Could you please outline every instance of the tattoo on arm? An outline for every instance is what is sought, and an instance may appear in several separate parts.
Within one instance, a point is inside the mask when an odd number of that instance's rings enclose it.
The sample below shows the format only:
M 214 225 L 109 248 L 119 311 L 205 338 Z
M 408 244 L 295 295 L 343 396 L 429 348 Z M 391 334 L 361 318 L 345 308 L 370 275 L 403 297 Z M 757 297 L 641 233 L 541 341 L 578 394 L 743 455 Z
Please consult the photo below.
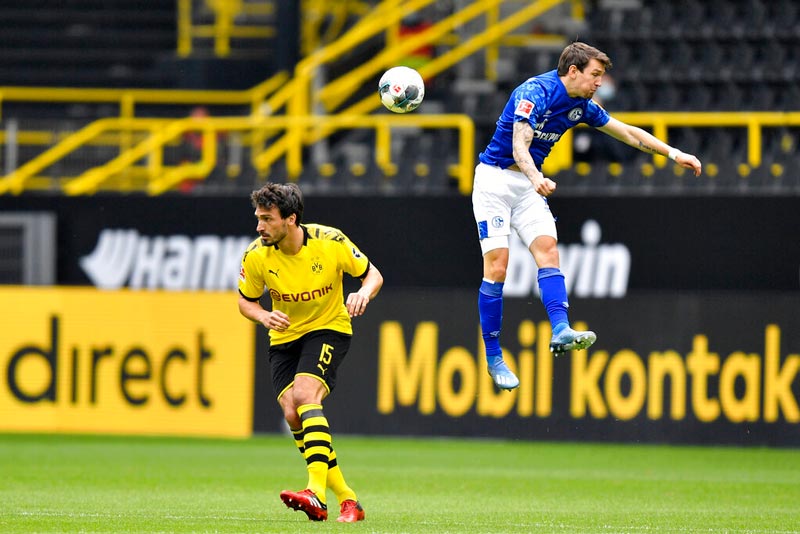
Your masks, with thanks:
M 512 139 L 512 151 L 514 159 L 522 172 L 528 174 L 526 168 L 535 167 L 534 163 L 529 151 L 530 146 L 533 139 L 533 129 L 530 124 L 524 121 L 516 121 L 513 126 Z
M 654 154 L 661 154 L 661 152 L 654 148 L 648 145 L 641 141 L 639 141 L 639 145 L 638 148 L 642 151 L 648 152 Z

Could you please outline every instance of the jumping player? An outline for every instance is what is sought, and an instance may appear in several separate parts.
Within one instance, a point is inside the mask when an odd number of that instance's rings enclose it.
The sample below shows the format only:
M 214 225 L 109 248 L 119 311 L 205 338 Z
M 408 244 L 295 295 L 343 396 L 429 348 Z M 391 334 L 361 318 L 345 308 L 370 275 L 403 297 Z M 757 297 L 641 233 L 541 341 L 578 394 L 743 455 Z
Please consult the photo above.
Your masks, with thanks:
M 698 158 L 670 146 L 643 130 L 613 118 L 591 98 L 602 85 L 604 73 L 613 66 L 608 56 L 599 50 L 581 42 L 573 42 L 561 52 L 557 69 L 528 79 L 513 91 L 499 118 L 491 142 L 481 154 L 475 171 L 472 201 L 483 258 L 483 279 L 479 290 L 478 307 L 489 372 L 496 386 L 502 389 L 513 389 L 519 386 L 519 380 L 503 361 L 500 343 L 503 289 L 509 258 L 509 236 L 513 228 L 529 249 L 538 267 L 538 280 L 541 298 L 551 323 L 552 331 L 550 350 L 556 354 L 590 347 L 597 340 L 594 332 L 572 330 L 568 317 L 568 300 L 564 277 L 560 270 L 555 222 L 546 199 L 556 190 L 556 183 L 541 173 L 542 164 L 553 146 L 569 128 L 585 123 L 622 142 L 647 153 L 664 155 L 683 167 L 691 169 L 697 177 L 702 171 Z

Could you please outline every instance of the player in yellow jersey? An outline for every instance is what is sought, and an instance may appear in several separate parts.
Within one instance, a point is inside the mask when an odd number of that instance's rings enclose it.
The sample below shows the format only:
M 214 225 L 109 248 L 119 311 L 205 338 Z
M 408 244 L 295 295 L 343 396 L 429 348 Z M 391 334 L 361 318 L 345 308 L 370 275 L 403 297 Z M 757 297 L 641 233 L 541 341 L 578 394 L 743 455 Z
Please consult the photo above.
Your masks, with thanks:
M 345 481 L 333 450 L 330 429 L 322 408 L 322 402 L 335 386 L 337 369 L 348 351 L 352 334 L 351 318 L 363 314 L 369 302 L 376 297 L 383 283 L 382 274 L 355 245 L 338 229 L 316 224 L 301 224 L 304 206 L 301 191 L 295 184 L 268 183 L 251 194 L 259 237 L 248 246 L 243 256 L 239 278 L 239 310 L 243 316 L 268 328 L 270 338 L 269 355 L 272 379 L 284 416 L 305 459 L 308 473 L 308 487 L 300 492 L 284 491 L 279 496 L 288 507 L 304 511 L 311 520 L 322 521 L 327 520 L 326 487 L 334 492 L 340 504 L 339 522 L 363 521 L 365 513 L 354 492 Z M 361 287 L 343 299 L 343 273 L 361 279 Z M 272 303 L 271 310 L 266 310 L 259 302 L 266 290 Z

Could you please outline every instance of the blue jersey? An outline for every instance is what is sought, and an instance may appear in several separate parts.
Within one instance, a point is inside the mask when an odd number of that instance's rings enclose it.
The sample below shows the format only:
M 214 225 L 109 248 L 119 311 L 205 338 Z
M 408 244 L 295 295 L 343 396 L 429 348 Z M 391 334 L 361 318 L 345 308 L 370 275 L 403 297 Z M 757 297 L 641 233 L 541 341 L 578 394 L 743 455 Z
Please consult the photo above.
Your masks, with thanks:
M 537 167 L 541 169 L 542 164 L 554 145 L 568 129 L 580 123 L 585 123 L 593 127 L 603 127 L 609 120 L 609 115 L 601 106 L 587 98 L 572 98 L 568 96 L 565 86 L 558 76 L 555 70 L 528 79 L 513 91 L 496 124 L 496 130 L 487 148 L 479 154 L 479 160 L 486 164 L 504 168 L 515 164 L 512 148 L 512 134 L 514 121 L 527 120 L 535 132 L 530 147 L 530 153 Z

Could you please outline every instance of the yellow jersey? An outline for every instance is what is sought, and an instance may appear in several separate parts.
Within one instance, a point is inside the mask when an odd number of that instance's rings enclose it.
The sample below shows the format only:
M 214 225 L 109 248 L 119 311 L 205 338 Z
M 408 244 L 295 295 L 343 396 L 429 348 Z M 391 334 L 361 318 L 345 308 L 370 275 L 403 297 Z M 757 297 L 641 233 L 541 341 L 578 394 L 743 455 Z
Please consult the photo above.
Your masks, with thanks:
M 284 332 L 269 331 L 271 343 L 278 344 L 292 341 L 311 331 L 328 329 L 352 335 L 352 324 L 343 299 L 343 272 L 359 279 L 365 275 L 369 267 L 369 259 L 338 229 L 316 224 L 300 224 L 304 234 L 304 243 L 297 255 L 286 255 L 275 246 L 265 246 L 259 236 L 247 247 L 242 259 L 238 285 L 240 294 L 247 300 L 256 301 L 267 291 L 272 302 L 272 310 L 280 310 L 288 316 L 291 324 Z

